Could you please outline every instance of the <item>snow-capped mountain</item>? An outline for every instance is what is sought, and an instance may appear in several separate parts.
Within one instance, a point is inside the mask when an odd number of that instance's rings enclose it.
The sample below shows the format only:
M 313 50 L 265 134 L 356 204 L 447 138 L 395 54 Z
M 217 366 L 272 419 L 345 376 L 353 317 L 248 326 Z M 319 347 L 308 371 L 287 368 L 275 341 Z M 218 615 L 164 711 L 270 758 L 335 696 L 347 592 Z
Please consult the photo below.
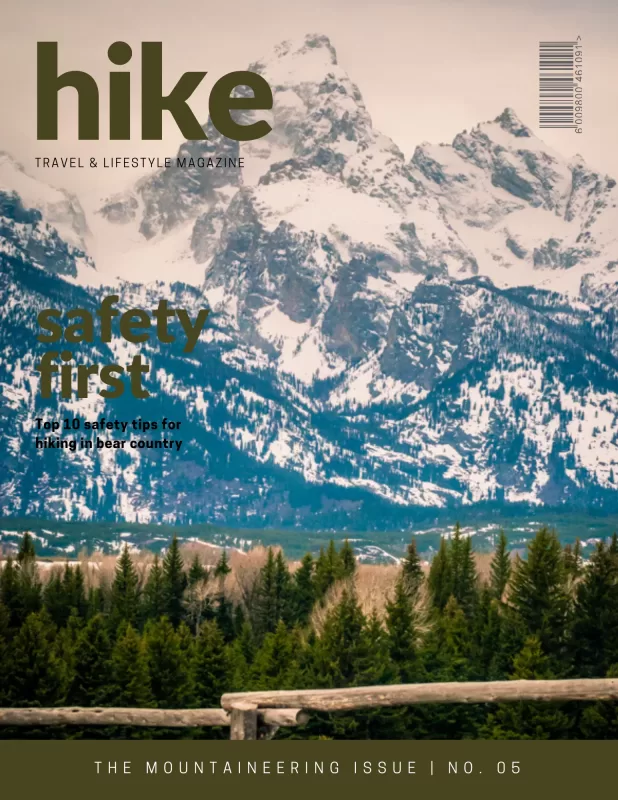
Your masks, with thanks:
M 479 273 L 491 277 L 498 285 L 531 285 L 551 287 L 577 295 L 583 275 L 592 272 L 613 282 L 611 260 L 618 251 L 616 228 L 618 222 L 616 181 L 594 171 L 578 156 L 568 162 L 545 146 L 517 117 L 511 109 L 506 109 L 498 118 L 456 136 L 451 146 L 420 145 L 411 159 L 415 175 L 443 206 L 449 222 L 466 246 L 474 253 Z
M 1 510 L 11 514 L 223 522 L 232 524 L 390 528 L 405 524 L 421 510 L 484 503 L 614 508 L 617 503 L 618 347 L 616 339 L 618 236 L 615 181 L 589 168 L 580 157 L 567 161 L 544 145 L 509 109 L 445 145 L 421 144 L 409 161 L 391 140 L 374 129 L 360 92 L 338 63 L 329 39 L 310 35 L 300 42 L 281 44 L 270 58 L 249 67 L 265 76 L 275 92 L 270 135 L 254 143 L 232 143 L 207 125 L 208 141 L 184 143 L 180 158 L 243 158 L 244 167 L 164 169 L 139 181 L 130 191 L 108 197 L 86 225 L 76 202 L 65 196 L 62 233 L 60 211 L 40 188 L 29 197 L 17 187 L 4 191 L 0 173 L 1 228 L 3 325 L 0 343 L 4 457 Z M 150 344 L 141 349 L 152 364 L 147 401 L 82 401 L 60 405 L 59 411 L 85 416 L 181 420 L 182 454 L 35 452 L 31 419 L 40 408 L 32 366 L 36 358 L 36 309 L 57 305 L 88 307 L 97 303 L 98 291 L 68 284 L 52 273 L 78 274 L 35 257 L 22 241 L 36 235 L 75 248 L 82 242 L 103 276 L 122 278 L 114 287 L 125 307 L 155 307 L 160 296 L 194 311 L 207 304 L 214 310 L 197 348 L 189 357 L 173 347 Z M 110 348 L 97 347 L 97 358 L 127 356 Z
M 35 264 L 58 274 L 76 277 L 80 268 L 92 268 L 92 263 L 87 254 L 87 240 L 89 232 L 84 213 L 77 198 L 64 191 L 49 186 L 27 175 L 23 168 L 6 153 L 0 152 L 0 251 L 14 255 L 18 254 Z

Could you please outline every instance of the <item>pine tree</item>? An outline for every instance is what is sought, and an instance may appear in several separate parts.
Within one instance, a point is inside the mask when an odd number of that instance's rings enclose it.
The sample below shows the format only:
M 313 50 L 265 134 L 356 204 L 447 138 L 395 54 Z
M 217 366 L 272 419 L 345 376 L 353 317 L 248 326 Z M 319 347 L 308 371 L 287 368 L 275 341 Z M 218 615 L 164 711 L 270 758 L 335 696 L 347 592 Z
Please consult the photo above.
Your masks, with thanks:
M 143 615 L 146 620 L 158 620 L 165 614 L 166 606 L 166 601 L 162 566 L 158 555 L 156 554 L 149 570 L 143 594 Z
M 303 558 L 300 566 L 293 575 L 293 586 L 292 590 L 293 600 L 293 609 L 292 620 L 301 625 L 306 625 L 312 612 L 316 597 L 313 579 L 314 562 L 311 554 L 307 553 Z
M 437 610 L 441 611 L 445 608 L 447 603 L 453 592 L 453 579 L 450 555 L 446 539 L 442 536 L 439 549 L 432 561 L 428 579 L 428 586 L 433 605 Z
M 355 682 L 359 685 L 375 685 L 391 683 L 397 679 L 397 671 L 391 659 L 391 653 L 390 646 L 392 641 L 379 616 L 375 608 L 366 620 L 366 625 L 364 634 L 365 644 L 364 648 L 360 651 L 356 671 Z
M 42 607 L 42 586 L 39 575 L 37 566 L 35 560 L 24 559 L 18 566 L 18 580 L 20 603 L 20 616 L 22 620 L 28 615 L 40 611 Z
M 73 611 L 81 618 L 85 618 L 87 614 L 87 604 L 84 586 L 83 574 L 79 565 L 74 568 L 66 564 L 62 573 L 55 568 L 49 579 L 43 593 L 43 604 L 56 625 L 63 627 L 67 622 Z
M 298 632 L 294 630 L 290 631 L 280 619 L 274 632 L 267 633 L 255 657 L 253 668 L 253 684 L 256 689 L 290 689 L 297 688 L 301 683 L 299 661 L 302 645 Z
M 192 587 L 205 581 L 208 574 L 201 562 L 198 555 L 196 553 L 191 563 L 187 578 L 188 587 Z
M 253 685 L 250 679 L 250 668 L 253 662 L 255 653 L 255 639 L 251 625 L 245 621 L 238 635 L 228 648 L 229 679 L 230 683 L 230 691 L 241 691 L 253 688 Z
M 86 618 L 91 619 L 95 616 L 104 612 L 105 608 L 105 594 L 103 589 L 100 585 L 96 587 L 90 586 L 88 590 L 86 602 Z
M 177 629 L 177 633 L 179 641 L 179 645 L 181 650 L 184 655 L 190 662 L 192 657 L 195 641 L 195 637 L 189 628 L 186 623 L 182 622 Z
M 391 646 L 393 642 L 374 609 L 368 618 L 363 638 L 365 644 L 358 654 L 355 682 L 358 685 L 378 685 L 392 683 L 400 679 L 397 667 L 391 657 Z M 368 739 L 407 738 L 406 734 L 408 711 L 405 707 L 369 709 L 357 711 L 351 716 L 343 716 L 337 719 L 334 726 L 337 736 L 343 738 L 347 737 Z M 402 589 L 401 599 L 410 602 Z
M 175 535 L 163 562 L 163 582 L 166 613 L 173 625 L 177 627 L 183 619 L 184 613 L 183 597 L 187 582 L 177 537 Z
M 266 563 L 260 572 L 254 614 L 257 630 L 261 636 L 275 631 L 280 620 L 285 616 L 289 619 L 288 615 L 292 593 L 292 583 L 288 568 L 281 551 L 274 555 L 272 548 L 269 548 Z
M 10 615 L 8 610 L 1 601 L 0 604 L 0 707 L 6 704 L 8 697 L 8 690 L 9 688 L 7 678 L 9 670 L 9 645 L 10 623 Z
M 581 553 L 581 542 L 578 537 L 572 547 L 569 543 L 564 547 L 563 554 L 565 569 L 568 579 L 569 577 L 573 583 L 582 575 L 583 569 Z
M 256 601 L 251 611 L 254 621 L 254 626 L 261 635 L 274 631 L 279 620 L 279 609 L 276 595 L 275 566 L 275 558 L 272 548 L 268 548 L 266 562 L 260 571 L 257 586 Z
M 245 658 L 249 665 L 253 662 L 257 648 L 256 640 L 253 629 L 249 623 L 245 623 L 242 628 L 236 641 L 240 647 Z
M 499 601 L 502 601 L 511 576 L 511 563 L 510 554 L 507 549 L 508 541 L 504 531 L 501 530 L 498 541 L 498 545 L 493 556 L 490 567 L 490 585 L 493 596 Z
M 230 667 L 224 638 L 215 621 L 208 621 L 203 623 L 196 641 L 191 667 L 195 703 L 198 708 L 212 708 L 220 706 L 221 695 L 226 692 L 231 679 L 229 672 Z
M 28 616 L 13 640 L 9 652 L 9 666 L 7 680 L 9 701 L 14 705 L 35 706 L 54 706 L 64 701 L 72 677 L 60 656 L 56 638 L 56 628 L 48 614 L 43 611 Z
M 86 619 L 88 611 L 88 605 L 86 593 L 84 574 L 80 565 L 75 565 L 73 568 L 69 568 L 68 575 L 65 588 L 70 599 L 70 605 L 81 619 Z
M 227 551 L 223 549 L 220 557 L 215 567 L 214 573 L 214 577 L 223 581 L 226 577 L 231 571 L 227 555 Z
M 500 640 L 502 625 L 502 612 L 503 607 L 500 600 L 496 599 L 495 594 L 497 590 L 488 585 L 483 585 L 481 589 L 473 620 L 473 637 L 475 644 L 475 664 L 479 677 L 484 680 L 502 679 L 507 676 L 493 674 L 501 666 L 496 659 L 496 654 L 500 648 Z
M 25 532 L 21 540 L 17 556 L 17 562 L 20 566 L 26 563 L 36 561 L 36 553 L 33 536 L 29 532 Z
M 112 679 L 111 646 L 106 622 L 102 614 L 96 614 L 80 632 L 78 636 L 75 654 L 75 667 L 74 678 L 70 692 L 70 703 L 80 706 L 98 706 L 106 704 L 110 696 Z
M 355 591 L 350 588 L 345 588 L 338 603 L 328 612 L 320 639 L 316 644 L 316 676 L 323 685 L 335 687 L 344 687 L 354 685 L 357 678 L 359 660 L 365 659 L 367 650 L 366 619 L 358 603 Z
M 113 629 L 117 629 L 122 622 L 126 622 L 133 626 L 137 623 L 139 610 L 139 581 L 137 573 L 129 552 L 128 545 L 125 544 L 123 551 L 116 564 L 115 575 L 111 590 L 111 598 L 110 621 Z
M 567 579 L 561 547 L 555 534 L 546 528 L 541 528 L 528 547 L 528 555 L 526 560 L 519 559 L 515 566 L 511 582 L 510 602 L 521 618 L 530 634 L 538 636 L 544 653 L 555 658 L 554 667 L 559 671 L 559 662 L 565 669 L 569 636 L 570 610 L 570 600 L 567 589 Z
M 110 694 L 110 703 L 122 707 L 150 707 L 154 705 L 146 646 L 140 634 L 129 624 L 123 623 L 120 627 L 112 653 L 112 669 L 113 681 Z
M 473 611 L 477 598 L 477 576 L 472 547 L 471 537 L 464 537 L 461 533 L 461 526 L 457 523 L 450 545 L 450 561 L 452 580 L 452 594 L 464 612 L 469 616 Z
M 441 681 L 467 681 L 479 679 L 475 671 L 474 654 L 475 648 L 472 625 L 455 598 L 451 596 L 442 612 L 437 618 L 426 639 L 423 655 L 424 669 L 430 680 Z M 423 726 L 429 738 L 474 738 L 483 716 L 483 710 L 478 706 L 454 705 L 434 705 L 423 721 Z
M 457 600 L 451 595 L 442 613 L 437 619 L 427 639 L 425 655 L 427 660 L 427 671 L 434 679 L 445 681 L 473 679 L 473 643 L 471 626 Z
M 9 556 L 0 572 L 0 601 L 6 610 L 9 616 L 9 627 L 15 627 L 21 624 L 22 610 L 19 589 L 19 576 L 17 567 L 11 556 Z
M 523 647 L 530 632 L 517 610 L 508 604 L 501 604 L 493 598 L 487 626 L 486 640 L 480 644 L 480 648 L 492 649 L 492 654 L 487 658 L 488 671 L 480 673 L 486 676 L 486 680 L 507 680 L 512 673 L 514 660 Z
M 64 625 L 68 619 L 70 612 L 60 571 L 54 567 L 45 587 L 43 594 L 43 601 L 44 607 L 49 614 L 54 623 L 58 626 Z
M 225 596 L 221 594 L 216 599 L 215 605 L 214 618 L 226 642 L 231 642 L 235 634 L 234 605 Z
M 199 631 L 200 626 L 210 605 L 210 600 L 208 592 L 208 573 L 204 568 L 196 555 L 191 565 L 188 575 L 187 587 L 185 594 L 184 602 L 187 620 L 197 636 Z
M 417 650 L 417 634 L 415 626 L 415 620 L 410 593 L 404 571 L 396 583 L 393 598 L 386 603 L 386 627 L 388 635 L 388 646 L 391 658 L 396 668 L 399 682 L 407 683 L 418 679 L 419 669 Z
M 191 696 L 191 689 L 189 679 L 189 663 L 186 657 L 186 653 L 181 650 L 179 637 L 168 618 L 163 617 L 157 621 L 149 621 L 144 631 L 144 637 L 147 651 L 152 693 L 158 706 L 162 708 L 180 708 L 187 705 Z
M 582 579 L 577 587 L 574 633 L 578 674 L 587 677 L 604 677 L 613 664 L 618 664 L 618 554 L 613 554 L 604 542 L 599 542 L 592 556 Z
M 424 575 L 419 555 L 418 555 L 416 539 L 414 536 L 408 546 L 406 555 L 402 560 L 402 571 L 403 587 L 414 605 L 417 601 L 424 579 Z
M 284 557 L 282 550 L 279 550 L 275 559 L 275 598 L 278 611 L 278 618 L 277 622 L 282 619 L 287 625 L 290 620 L 292 611 L 291 607 L 292 595 L 292 581 L 287 563 Z
M 83 626 L 83 621 L 79 616 L 76 609 L 72 609 L 65 626 L 57 630 L 56 639 L 56 651 L 60 660 L 64 663 L 68 677 L 68 683 L 67 690 L 71 685 L 74 678 L 76 659 L 76 651 L 79 634 Z
M 314 575 L 315 594 L 318 599 L 322 599 L 326 593 L 334 584 L 338 580 L 342 577 L 342 572 L 339 554 L 337 552 L 334 541 L 331 539 L 326 552 L 321 548 L 316 564 Z
M 353 548 L 348 539 L 346 538 L 339 552 L 340 576 L 345 579 L 353 577 L 356 571 L 356 560 Z
M 33 539 L 27 532 L 21 541 L 15 562 L 9 556 L 2 572 L 2 582 L 0 598 L 10 612 L 11 626 L 20 626 L 30 614 L 39 612 L 42 607 L 42 587 L 36 562 L 36 556 Z

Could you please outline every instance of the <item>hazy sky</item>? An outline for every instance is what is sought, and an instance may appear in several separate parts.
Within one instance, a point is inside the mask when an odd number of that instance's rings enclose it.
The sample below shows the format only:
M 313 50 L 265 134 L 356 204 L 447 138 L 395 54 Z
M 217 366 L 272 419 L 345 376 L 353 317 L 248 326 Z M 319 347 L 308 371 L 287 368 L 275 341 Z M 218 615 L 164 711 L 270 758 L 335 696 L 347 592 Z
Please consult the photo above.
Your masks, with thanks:
M 450 141 L 458 131 L 495 116 L 509 105 L 536 131 L 538 41 L 584 37 L 584 133 L 579 136 L 569 130 L 542 132 L 544 140 L 568 157 L 579 151 L 593 166 L 618 177 L 618 149 L 615 145 L 618 116 L 618 3 L 605 0 L 519 0 L 507 3 L 458 0 L 364 2 L 360 0 L 313 0 L 304 7 L 296 0 L 239 0 L 235 3 L 205 0 L 108 0 L 101 2 L 74 0 L 3 0 L 0 16 L 0 150 L 8 150 L 33 174 L 35 155 L 173 155 L 182 138 L 171 118 L 166 122 L 164 142 L 142 142 L 139 138 L 139 93 L 134 91 L 133 141 L 113 144 L 106 140 L 107 46 L 119 39 L 133 45 L 134 57 L 130 65 L 136 90 L 139 85 L 139 42 L 163 41 L 164 71 L 169 89 L 185 70 L 208 70 L 208 75 L 190 103 L 198 118 L 205 119 L 209 86 L 226 71 L 242 69 L 265 54 L 279 41 L 312 32 L 327 33 L 336 48 L 339 61 L 360 88 L 376 127 L 391 137 L 409 156 L 420 141 Z M 78 142 L 74 112 L 76 105 L 73 93 L 61 92 L 61 139 L 59 143 L 36 141 L 36 41 L 59 41 L 61 70 L 83 69 L 97 78 L 101 95 L 101 141 Z M 136 179 L 136 172 L 61 171 L 41 173 L 46 181 L 88 194 L 102 194 Z

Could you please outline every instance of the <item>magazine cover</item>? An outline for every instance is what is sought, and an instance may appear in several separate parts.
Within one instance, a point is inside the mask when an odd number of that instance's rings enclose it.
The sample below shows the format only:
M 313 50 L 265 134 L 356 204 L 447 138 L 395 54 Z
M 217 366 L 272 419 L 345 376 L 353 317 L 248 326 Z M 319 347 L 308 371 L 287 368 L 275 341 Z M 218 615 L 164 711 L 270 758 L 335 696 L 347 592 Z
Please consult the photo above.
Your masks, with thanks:
M 601 759 L 602 741 L 618 739 L 618 153 L 615 145 L 618 8 L 604 0 L 386 2 L 249 3 L 27 0 L 3 3 L 0 18 L 0 770 L 9 777 L 34 757 L 46 767 L 23 782 L 75 768 L 80 790 L 137 791 L 142 787 L 264 786 L 280 763 L 281 785 L 332 787 L 381 781 L 395 793 L 472 785 L 476 791 L 557 781 L 567 760 Z

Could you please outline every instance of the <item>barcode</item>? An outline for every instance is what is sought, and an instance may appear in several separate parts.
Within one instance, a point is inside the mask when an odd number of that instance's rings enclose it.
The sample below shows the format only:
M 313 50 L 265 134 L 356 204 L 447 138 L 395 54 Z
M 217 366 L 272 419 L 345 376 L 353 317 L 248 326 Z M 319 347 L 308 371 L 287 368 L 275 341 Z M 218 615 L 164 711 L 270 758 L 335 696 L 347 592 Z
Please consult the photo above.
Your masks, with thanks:
M 575 111 L 575 48 L 579 46 L 577 41 L 547 41 L 539 43 L 539 123 L 541 128 L 576 128 Z

